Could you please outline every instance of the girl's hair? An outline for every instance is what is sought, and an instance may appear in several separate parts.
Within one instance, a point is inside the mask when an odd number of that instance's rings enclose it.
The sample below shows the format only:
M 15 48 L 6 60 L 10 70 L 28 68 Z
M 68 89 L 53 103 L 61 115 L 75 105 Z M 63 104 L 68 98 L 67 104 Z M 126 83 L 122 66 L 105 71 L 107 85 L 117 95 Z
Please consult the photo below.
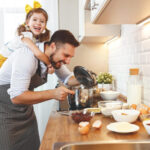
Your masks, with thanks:
M 40 8 L 36 8 L 32 9 L 29 13 L 27 13 L 26 17 L 25 22 L 29 20 L 34 13 L 42 13 L 46 19 L 46 23 L 48 20 L 48 15 L 46 11 L 44 9 Z M 50 38 L 50 31 L 46 28 L 44 33 L 42 33 L 37 37 L 35 38 L 39 40 L 39 42 L 41 42 L 48 41 Z M 27 30 L 26 23 L 21 25 L 17 28 L 17 32 L 19 36 L 22 35 L 22 32 L 28 32 L 26 31 L 31 32 L 28 28 Z

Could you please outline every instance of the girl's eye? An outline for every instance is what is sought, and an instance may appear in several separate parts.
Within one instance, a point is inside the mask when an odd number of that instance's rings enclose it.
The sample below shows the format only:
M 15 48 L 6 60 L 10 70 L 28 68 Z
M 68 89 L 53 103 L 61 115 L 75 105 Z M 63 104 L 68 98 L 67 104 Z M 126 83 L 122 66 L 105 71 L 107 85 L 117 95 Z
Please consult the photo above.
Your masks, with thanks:
M 36 19 L 33 19 L 33 21 L 36 21 Z
M 41 21 L 41 23 L 44 23 L 44 21 Z

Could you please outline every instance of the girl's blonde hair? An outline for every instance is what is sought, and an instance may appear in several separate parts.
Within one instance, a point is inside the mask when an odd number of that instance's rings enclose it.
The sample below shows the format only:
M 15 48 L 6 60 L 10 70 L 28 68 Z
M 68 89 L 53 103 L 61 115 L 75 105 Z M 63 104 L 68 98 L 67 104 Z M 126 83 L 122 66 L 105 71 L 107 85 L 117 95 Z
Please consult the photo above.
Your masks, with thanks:
M 35 8 L 33 9 L 28 13 L 27 13 L 25 21 L 26 22 L 29 20 L 34 13 L 42 13 L 46 19 L 46 24 L 48 20 L 48 15 L 46 11 L 44 9 L 40 8 Z M 35 38 L 39 40 L 39 42 L 41 42 L 48 41 L 50 38 L 50 31 L 46 28 L 44 33 L 42 33 L 37 37 Z M 23 34 L 21 33 L 24 32 L 30 31 L 31 32 L 28 28 L 27 30 L 26 24 L 26 23 L 21 25 L 17 28 L 17 32 L 19 36 Z

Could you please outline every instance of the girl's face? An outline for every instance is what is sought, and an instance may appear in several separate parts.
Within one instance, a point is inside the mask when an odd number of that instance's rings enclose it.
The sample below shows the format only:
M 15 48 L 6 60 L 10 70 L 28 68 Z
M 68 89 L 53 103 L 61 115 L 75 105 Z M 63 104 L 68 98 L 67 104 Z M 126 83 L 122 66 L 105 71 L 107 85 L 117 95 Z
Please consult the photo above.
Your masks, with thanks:
M 26 21 L 28 22 L 26 22 L 29 27 L 29 28 L 34 35 L 40 35 L 46 27 L 46 20 L 45 16 L 41 13 L 33 13 L 33 14 L 29 20 Z

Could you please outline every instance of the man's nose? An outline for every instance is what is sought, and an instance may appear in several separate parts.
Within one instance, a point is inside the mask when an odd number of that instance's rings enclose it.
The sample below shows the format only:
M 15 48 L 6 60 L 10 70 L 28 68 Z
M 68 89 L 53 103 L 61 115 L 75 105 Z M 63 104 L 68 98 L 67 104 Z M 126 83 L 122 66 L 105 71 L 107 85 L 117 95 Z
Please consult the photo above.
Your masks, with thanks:
M 68 64 L 69 64 L 71 60 L 72 59 L 68 57 L 68 58 L 65 59 L 65 63 Z

